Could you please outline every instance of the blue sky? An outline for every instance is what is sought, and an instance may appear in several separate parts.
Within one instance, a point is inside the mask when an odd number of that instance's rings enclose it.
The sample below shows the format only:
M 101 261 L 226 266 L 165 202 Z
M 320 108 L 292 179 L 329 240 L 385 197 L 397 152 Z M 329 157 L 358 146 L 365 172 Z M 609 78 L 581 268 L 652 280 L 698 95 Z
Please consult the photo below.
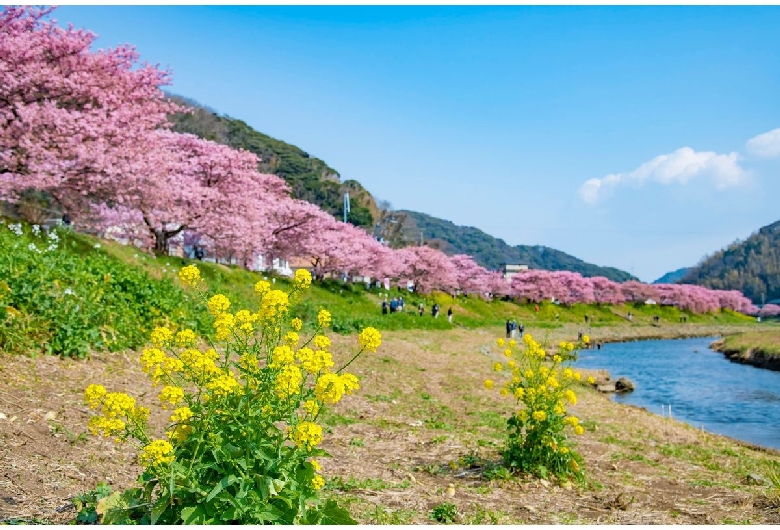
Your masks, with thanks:
M 670 270 L 695 264 L 704 256 L 780 218 L 780 7 L 771 7 L 367 7 L 184 7 L 106 7 L 64 6 L 55 11 L 55 18 L 98 33 L 98 48 L 130 43 L 137 47 L 142 59 L 171 69 L 175 80 L 171 90 L 250 124 L 258 130 L 298 146 L 337 169 L 344 179 L 358 179 L 375 197 L 390 201 L 395 208 L 416 210 L 481 229 L 512 244 L 541 244 L 562 250 L 587 261 L 622 268 L 649 282 Z

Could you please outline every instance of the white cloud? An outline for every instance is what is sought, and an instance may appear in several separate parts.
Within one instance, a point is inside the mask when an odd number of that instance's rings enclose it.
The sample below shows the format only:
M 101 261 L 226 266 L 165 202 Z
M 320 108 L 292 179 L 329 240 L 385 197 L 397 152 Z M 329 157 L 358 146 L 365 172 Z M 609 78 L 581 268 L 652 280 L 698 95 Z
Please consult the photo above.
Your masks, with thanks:
M 688 147 L 683 147 L 669 154 L 661 155 L 643 164 L 634 170 L 626 173 L 610 174 L 602 178 L 591 178 L 580 187 L 580 195 L 584 201 L 592 204 L 596 202 L 602 193 L 621 184 L 630 183 L 642 185 L 647 181 L 653 181 L 663 184 L 684 184 L 695 178 L 707 178 L 715 184 L 716 188 L 723 189 L 741 184 L 748 174 L 738 163 L 739 155 L 735 152 L 727 154 L 718 154 L 714 152 L 698 152 Z
M 768 158 L 780 157 L 780 128 L 778 128 L 756 136 L 747 141 L 746 145 L 748 152 L 756 156 Z

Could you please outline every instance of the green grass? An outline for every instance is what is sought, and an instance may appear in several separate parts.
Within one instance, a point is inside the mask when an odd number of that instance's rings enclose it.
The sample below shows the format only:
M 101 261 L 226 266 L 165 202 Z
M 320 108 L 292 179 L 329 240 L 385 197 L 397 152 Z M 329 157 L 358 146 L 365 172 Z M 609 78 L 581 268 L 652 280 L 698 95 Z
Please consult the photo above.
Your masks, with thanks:
M 8 282 L 11 292 L 0 284 L 0 296 L 6 299 L 0 306 L 0 321 L 8 320 L 9 307 L 21 313 L 14 316 L 14 335 L 0 336 L 0 351 L 30 351 L 35 344 L 44 351 L 83 355 L 90 349 L 138 348 L 155 324 L 186 324 L 201 332 L 211 332 L 204 308 L 196 308 L 191 291 L 183 292 L 179 287 L 177 272 L 184 265 L 197 264 L 211 293 L 219 292 L 229 297 L 235 310 L 255 308 L 254 284 L 262 278 L 269 278 L 276 287 L 291 288 L 290 279 L 271 274 L 251 272 L 239 267 L 168 256 L 152 256 L 132 247 L 82 234 L 69 233 L 60 251 L 77 274 L 45 277 L 50 287 L 54 278 L 61 278 L 61 291 L 69 281 L 84 280 L 73 288 L 77 293 L 90 292 L 93 298 L 76 300 L 81 306 L 75 314 L 84 315 L 78 329 L 57 321 L 57 313 L 43 306 L 48 298 L 36 295 L 38 302 L 16 307 L 14 300 L 25 285 L 37 285 L 43 277 L 36 268 L 16 268 Z M 753 318 L 727 311 L 705 315 L 682 313 L 675 308 L 639 305 L 603 306 L 575 304 L 571 308 L 550 303 L 522 304 L 506 300 L 484 300 L 477 296 L 455 297 L 442 293 L 422 295 L 406 291 L 366 289 L 364 285 L 328 279 L 315 283 L 292 311 L 310 326 L 320 308 L 326 308 L 332 313 L 332 331 L 348 335 L 369 326 L 382 330 L 436 330 L 490 328 L 502 330 L 506 319 L 513 318 L 532 329 L 549 330 L 572 324 L 585 326 L 586 314 L 592 327 L 617 326 L 649 326 L 655 314 L 661 318 L 661 326 L 678 323 L 681 314 L 686 314 L 690 323 L 711 324 L 744 324 L 753 322 Z M 392 297 L 402 295 L 406 302 L 407 312 L 381 315 L 381 301 L 385 295 Z M 107 281 L 103 287 L 103 272 L 110 272 L 112 278 L 128 278 L 132 291 L 117 297 L 107 290 L 124 288 Z M 0 244 L 0 263 L 12 264 L 20 260 L 10 244 Z M 431 318 L 430 307 L 437 302 L 445 313 L 450 306 L 454 312 L 454 321 L 451 325 L 443 316 Z M 780 336 L 763 336 L 776 352 L 780 349 Z M 451 354 L 434 341 L 425 347 L 434 353 Z M 124 318 L 100 322 L 98 308 L 101 314 L 120 315 Z M 420 318 L 415 309 L 420 301 L 425 304 L 426 314 Z M 51 288 L 41 284 L 33 293 L 48 293 Z M 632 323 L 623 318 L 630 310 L 635 315 Z M 5 237 L 10 239 L 10 231 L 3 225 Z M 91 273 L 92 268 L 100 273 L 99 278 Z M 74 346 L 59 345 L 63 340 Z M 61 341 L 62 333 L 71 333 Z M 92 328 L 92 321 L 100 323 Z M 386 357 L 388 363 L 397 363 Z
M 780 329 L 771 329 L 771 330 L 740 333 L 724 337 L 723 348 L 727 350 L 736 350 L 741 353 L 745 353 L 749 350 L 756 350 L 773 357 L 780 357 Z

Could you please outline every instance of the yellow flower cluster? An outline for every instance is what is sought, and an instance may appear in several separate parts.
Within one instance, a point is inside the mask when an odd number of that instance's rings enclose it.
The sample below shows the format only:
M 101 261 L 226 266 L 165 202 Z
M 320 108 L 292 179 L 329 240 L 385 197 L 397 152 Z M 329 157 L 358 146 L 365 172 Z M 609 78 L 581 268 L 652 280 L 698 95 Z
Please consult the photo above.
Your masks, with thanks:
M 196 335 L 192 330 L 188 329 L 180 330 L 176 335 L 176 341 L 177 345 L 186 347 L 194 345 L 196 341 Z
M 494 386 L 494 381 L 489 379 L 487 380 L 485 380 L 484 383 L 485 388 L 489 390 L 493 388 Z
M 304 370 L 312 374 L 316 374 L 322 371 L 328 371 L 334 364 L 331 354 L 324 350 L 318 350 L 314 351 L 309 348 L 304 347 L 299 350 L 296 355 Z
M 158 398 L 162 403 L 165 410 L 168 404 L 177 405 L 184 400 L 184 392 L 182 388 L 175 386 L 165 386 L 158 396 Z
M 255 293 L 261 296 L 270 291 L 271 289 L 271 285 L 268 281 L 261 280 L 256 283 L 254 287 Z
M 291 327 L 296 331 L 300 331 L 302 328 L 303 323 L 301 319 L 296 317 L 292 319 L 291 323 Z
M 322 308 L 318 313 L 318 323 L 321 328 L 326 328 L 331 325 L 332 318 L 330 312 Z
M 322 428 L 318 425 L 312 422 L 305 421 L 298 424 L 295 429 L 293 436 L 293 442 L 300 448 L 305 447 L 309 450 L 322 442 Z
M 222 374 L 208 382 L 205 388 L 211 391 L 212 395 L 219 397 L 224 397 L 234 393 L 242 394 L 242 388 L 240 383 L 236 379 L 232 373 L 222 373 Z
M 164 464 L 169 464 L 174 461 L 173 447 L 168 441 L 162 440 L 156 440 L 144 446 L 139 457 L 139 459 L 142 465 L 146 467 Z
M 300 392 L 303 381 L 303 376 L 299 368 L 293 364 L 286 364 L 277 375 L 275 381 L 275 390 L 278 397 L 282 399 L 286 399 Z
M 216 316 L 228 310 L 231 304 L 228 298 L 221 294 L 216 294 L 208 301 L 207 306 L 209 311 L 212 315 Z
M 219 357 L 215 349 L 209 349 L 205 352 L 192 348 L 184 351 L 180 354 L 180 359 L 183 364 L 183 373 L 191 379 L 200 383 L 207 381 L 218 374 L 220 371 L 215 362 Z
M 135 423 L 143 423 L 149 418 L 150 410 L 144 407 L 136 407 L 136 402 L 134 398 L 124 393 L 107 393 L 103 386 L 92 384 L 85 389 L 84 400 L 92 410 L 102 406 L 101 410 L 102 416 L 92 416 L 87 424 L 89 429 L 95 436 L 102 432 L 107 437 L 125 431 L 128 422 Z
M 186 407 L 181 407 L 176 409 L 170 417 L 171 421 L 176 423 L 185 422 L 193 417 L 193 413 L 190 408 L 185 406 Z
M 148 348 L 143 350 L 139 360 L 143 371 L 149 375 L 152 381 L 155 386 L 159 385 L 164 379 L 170 379 L 173 374 L 181 372 L 185 369 L 185 365 L 182 360 L 167 356 L 164 351 L 158 348 Z
M 316 474 L 312 480 L 311 482 L 313 489 L 318 490 L 325 486 L 325 482 L 322 476 L 318 474 Z
M 314 337 L 313 342 L 316 348 L 323 350 L 327 350 L 332 344 L 329 338 L 323 335 L 318 335 Z
M 295 355 L 290 346 L 286 345 L 281 345 L 273 349 L 270 367 L 274 369 L 280 368 L 286 365 L 294 363 Z
M 162 327 L 157 327 L 151 334 L 150 341 L 151 339 L 152 344 L 159 347 L 168 344 L 172 340 L 173 336 L 172 332 L 168 328 Z
M 277 318 L 282 316 L 288 312 L 290 303 L 288 294 L 286 292 L 279 290 L 270 290 L 263 296 L 258 314 L 259 318 L 266 322 L 270 322 Z
M 341 400 L 344 394 L 351 395 L 354 391 L 359 389 L 359 381 L 357 377 L 352 374 L 346 373 L 342 375 L 327 373 L 318 378 L 315 387 L 315 394 L 319 400 L 327 404 L 334 404 Z
M 381 335 L 379 331 L 372 327 L 367 327 L 359 334 L 359 345 L 364 349 L 375 353 L 381 344 Z
M 314 400 L 308 400 L 303 403 L 302 407 L 306 413 L 312 416 L 316 416 L 319 412 L 320 408 L 319 404 Z
M 178 274 L 181 281 L 183 285 L 188 286 L 196 286 L 201 279 L 199 270 L 195 265 L 189 265 L 184 267 L 180 270 Z
M 311 273 L 305 269 L 298 269 L 295 273 L 294 279 L 295 285 L 299 288 L 303 289 L 307 289 L 311 285 L 312 279 Z

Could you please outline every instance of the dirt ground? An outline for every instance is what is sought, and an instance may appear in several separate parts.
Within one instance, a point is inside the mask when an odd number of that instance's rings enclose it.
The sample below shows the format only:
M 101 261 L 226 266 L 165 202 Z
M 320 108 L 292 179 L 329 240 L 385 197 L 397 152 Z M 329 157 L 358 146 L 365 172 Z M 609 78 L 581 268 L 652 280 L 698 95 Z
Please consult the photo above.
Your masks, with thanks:
M 554 479 L 496 476 L 486 472 L 499 458 L 505 419 L 513 405 L 482 386 L 500 352 L 493 346 L 496 335 L 487 331 L 454 330 L 450 332 L 412 331 L 385 333 L 380 351 L 360 358 L 349 368 L 361 378 L 361 391 L 340 402 L 325 418 L 326 434 L 323 446 L 333 457 L 321 460 L 328 494 L 335 495 L 361 524 L 433 524 L 431 512 L 446 503 L 454 505 L 452 522 L 466 524 L 566 523 L 579 524 L 780 524 L 780 492 L 768 478 L 780 455 L 702 431 L 634 407 L 619 405 L 588 387 L 578 391 L 580 401 L 574 408 L 586 429 L 577 446 L 585 461 L 586 481 L 581 484 L 559 483 Z M 104 481 L 118 488 L 132 486 L 141 469 L 134 461 L 132 449 L 86 433 L 89 411 L 82 401 L 83 389 L 92 382 L 128 392 L 153 410 L 153 418 L 162 433 L 165 417 L 134 353 L 96 355 L 85 362 L 48 357 L 0 357 L 0 521 L 68 523 L 76 514 L 70 499 Z M 634 328 L 594 329 L 595 340 L 651 336 L 659 330 Z M 335 349 L 346 359 L 356 337 L 332 337 Z M 577 330 L 565 327 L 554 331 L 550 339 L 570 338 Z M 718 334 L 718 329 L 697 329 L 695 334 Z M 541 339 L 542 330 L 527 330 Z M 670 328 L 668 336 L 681 333 Z

